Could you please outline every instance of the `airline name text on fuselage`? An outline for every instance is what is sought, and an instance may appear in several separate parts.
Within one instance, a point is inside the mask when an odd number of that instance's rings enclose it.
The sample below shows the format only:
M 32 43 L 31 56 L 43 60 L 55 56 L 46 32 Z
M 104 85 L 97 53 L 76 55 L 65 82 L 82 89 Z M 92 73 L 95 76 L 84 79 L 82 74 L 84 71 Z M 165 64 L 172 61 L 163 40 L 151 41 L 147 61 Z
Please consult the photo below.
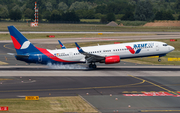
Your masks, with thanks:
M 154 46 L 154 43 L 145 43 L 143 44 L 134 44 L 134 48 L 139 48 L 150 47 Z

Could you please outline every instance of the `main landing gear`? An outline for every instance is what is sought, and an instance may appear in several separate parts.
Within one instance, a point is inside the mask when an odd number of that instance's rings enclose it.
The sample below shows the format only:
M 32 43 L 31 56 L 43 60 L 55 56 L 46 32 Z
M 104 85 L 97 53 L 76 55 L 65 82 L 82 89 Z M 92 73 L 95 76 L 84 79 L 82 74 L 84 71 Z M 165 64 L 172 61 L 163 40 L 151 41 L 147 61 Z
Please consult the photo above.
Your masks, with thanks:
M 89 63 L 89 68 L 92 69 L 96 69 L 97 67 L 95 63 L 91 63 L 90 65 Z

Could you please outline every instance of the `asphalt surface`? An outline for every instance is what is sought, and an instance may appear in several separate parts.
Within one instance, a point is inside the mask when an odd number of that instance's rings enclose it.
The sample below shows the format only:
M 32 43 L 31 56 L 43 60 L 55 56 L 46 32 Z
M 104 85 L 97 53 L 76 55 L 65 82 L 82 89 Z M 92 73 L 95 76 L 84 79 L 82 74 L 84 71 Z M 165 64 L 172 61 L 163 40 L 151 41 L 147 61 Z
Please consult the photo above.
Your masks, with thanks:
M 118 95 L 118 94 L 122 95 L 123 91 L 139 91 L 139 92 L 144 90 L 144 88 L 140 86 L 145 85 L 150 85 L 146 91 L 159 91 L 163 90 L 159 88 L 147 83 L 141 83 L 142 81 L 127 76 L 125 77 L 64 77 L 26 77 L 22 76 L 24 77 L 9 77 L 9 79 L 11 78 L 14 80 L 7 80 L 3 82 L 0 86 L 1 91 L 0 92 L 1 93 L 0 98 L 14 98 L 20 96 L 27 95 L 31 96 L 35 95 L 39 95 L 41 97 L 46 96 L 44 97 L 49 96 L 49 93 L 51 93 L 50 97 L 51 96 L 67 96 L 86 95 L 87 92 L 91 95 L 110 95 L 108 94 Z M 133 84 L 137 84 L 139 83 L 141 85 L 134 85 L 133 87 Z M 128 90 L 127 89 L 129 86 Z
M 23 98 L 26 96 L 32 96 L 37 95 L 41 97 L 62 96 L 75 96 L 80 95 L 100 111 L 103 112 L 112 112 L 116 111 L 121 112 L 145 112 L 146 109 L 149 112 L 153 110 L 153 113 L 156 112 L 180 111 L 180 97 L 174 97 L 178 95 L 180 91 L 179 74 L 180 70 L 168 70 L 168 67 L 163 70 L 159 71 L 158 69 L 151 69 L 151 67 L 146 67 L 151 70 L 135 71 L 130 68 L 128 70 L 124 70 L 125 68 L 114 66 L 118 69 L 108 68 L 106 71 L 106 67 L 102 67 L 101 69 L 97 70 L 45 70 L 17 70 L 0 70 L 1 75 L 0 88 L 0 98 Z M 166 92 L 174 96 L 124 96 L 124 94 L 143 94 L 143 92 L 154 92 L 158 93 L 162 92 Z M 139 68 L 143 69 L 140 65 Z
M 85 65 L 82 65 L 82 69 L 65 69 L 60 66 L 51 67 L 33 64 L 29 66 L 28 64 L 15 60 L 14 56 L 7 55 L 7 53 L 16 53 L 11 42 L 4 42 L 4 41 L 0 43 L 0 61 L 8 63 L 8 64 L 0 66 L 0 98 L 23 98 L 26 96 L 32 96 L 37 95 L 41 97 L 62 96 L 75 96 L 80 95 L 95 107 L 101 112 L 109 113 L 116 112 L 128 112 L 132 113 L 139 112 L 146 112 L 150 113 L 161 112 L 180 112 L 180 97 L 178 97 L 180 89 L 179 75 L 180 71 L 180 66 L 154 66 L 140 65 L 132 63 L 122 62 L 118 64 L 112 65 L 104 65 L 98 64 L 98 69 L 94 70 L 90 70 L 85 67 Z M 124 96 L 124 94 L 143 94 L 143 92 L 166 92 L 174 96 Z M 43 40 L 44 42 L 39 44 L 34 43 L 42 47 L 46 47 L 50 49 L 55 48 L 53 44 L 57 45 L 58 43 L 53 39 L 55 41 L 50 44 L 43 44 L 50 40 Z M 80 41 L 90 41 L 85 39 Z M 64 42 L 69 44 L 70 42 Z

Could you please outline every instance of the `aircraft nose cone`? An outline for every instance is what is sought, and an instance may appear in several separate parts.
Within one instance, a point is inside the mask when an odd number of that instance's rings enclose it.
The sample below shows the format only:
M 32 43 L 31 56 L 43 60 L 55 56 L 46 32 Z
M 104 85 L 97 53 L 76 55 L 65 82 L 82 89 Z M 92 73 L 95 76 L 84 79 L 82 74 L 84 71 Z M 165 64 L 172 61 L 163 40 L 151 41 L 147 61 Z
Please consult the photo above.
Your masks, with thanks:
M 172 45 L 171 48 L 172 51 L 175 49 Z

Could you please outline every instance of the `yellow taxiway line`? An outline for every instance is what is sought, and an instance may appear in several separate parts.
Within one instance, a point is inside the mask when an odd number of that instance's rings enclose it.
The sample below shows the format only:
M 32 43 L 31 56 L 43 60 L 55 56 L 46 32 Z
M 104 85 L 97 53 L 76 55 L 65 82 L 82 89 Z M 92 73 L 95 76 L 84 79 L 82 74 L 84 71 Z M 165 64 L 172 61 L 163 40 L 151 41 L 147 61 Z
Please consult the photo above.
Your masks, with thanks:
M 1 91 L 0 92 L 15 92 L 28 91 L 51 91 L 64 90 L 79 90 L 92 89 L 100 89 L 113 88 L 126 87 L 136 85 L 142 84 L 146 81 L 143 80 L 142 82 L 131 84 L 124 85 L 114 86 L 110 86 L 96 87 L 92 87 L 78 88 L 73 88 L 59 89 L 44 89 L 30 90 L 15 90 Z
M 161 86 L 147 80 L 137 77 L 131 75 L 127 75 L 130 76 L 136 79 L 144 81 L 151 84 L 164 90 L 170 93 L 172 93 L 176 95 L 180 95 L 179 94 L 175 92 L 165 88 Z

